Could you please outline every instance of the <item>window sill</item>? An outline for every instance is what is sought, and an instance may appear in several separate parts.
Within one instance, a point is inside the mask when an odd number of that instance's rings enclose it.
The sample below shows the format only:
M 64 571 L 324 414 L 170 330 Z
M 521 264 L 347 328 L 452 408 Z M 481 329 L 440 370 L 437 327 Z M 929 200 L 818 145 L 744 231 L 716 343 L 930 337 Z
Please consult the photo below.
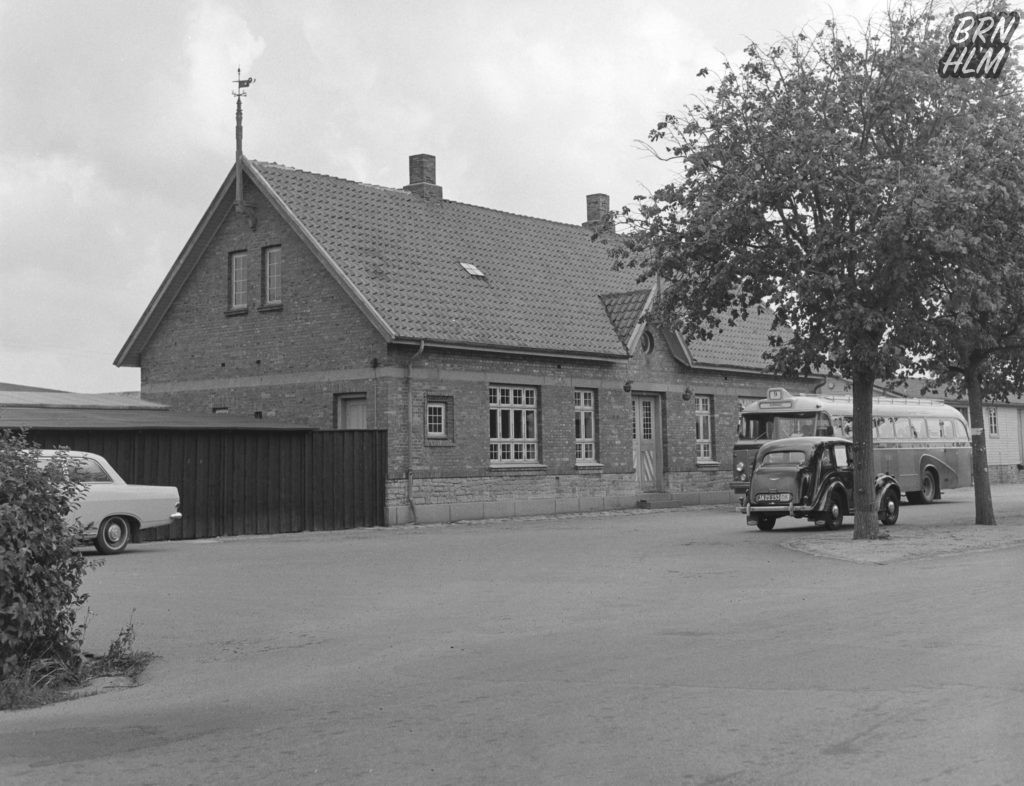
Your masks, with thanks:
M 716 460 L 708 459 L 697 459 L 697 465 L 698 469 L 706 469 L 710 470 L 719 469 L 721 466 L 721 462 Z
M 230 317 L 246 315 L 249 313 L 248 307 L 236 307 L 232 308 L 225 309 L 225 316 Z
M 426 437 L 424 444 L 428 447 L 450 447 L 454 446 L 455 442 L 454 438 L 444 437 Z
M 493 472 L 526 473 L 525 474 L 543 471 L 547 469 L 547 465 L 536 463 L 498 463 L 492 462 L 489 466 L 489 470 Z
M 601 474 L 604 468 L 603 464 L 595 462 L 579 462 L 575 464 L 575 469 L 577 473 L 588 474 Z
M 262 313 L 263 312 L 275 312 L 283 310 L 283 303 L 276 303 L 262 304 L 257 310 Z

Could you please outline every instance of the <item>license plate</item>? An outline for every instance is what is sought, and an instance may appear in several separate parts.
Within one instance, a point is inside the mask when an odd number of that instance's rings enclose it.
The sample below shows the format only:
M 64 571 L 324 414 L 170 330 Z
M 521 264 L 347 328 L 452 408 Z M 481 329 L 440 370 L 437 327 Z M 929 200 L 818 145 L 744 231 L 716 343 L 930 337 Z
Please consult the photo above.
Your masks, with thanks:
M 789 502 L 791 499 L 791 493 L 769 493 L 767 494 L 760 494 L 756 495 L 756 500 L 759 502 L 771 503 L 772 502 Z

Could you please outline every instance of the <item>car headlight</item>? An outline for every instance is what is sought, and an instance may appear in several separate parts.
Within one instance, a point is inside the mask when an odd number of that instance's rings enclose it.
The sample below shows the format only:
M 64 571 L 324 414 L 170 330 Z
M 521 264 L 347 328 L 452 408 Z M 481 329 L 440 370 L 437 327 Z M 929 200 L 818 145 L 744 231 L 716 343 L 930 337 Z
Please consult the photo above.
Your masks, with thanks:
M 744 462 L 740 461 L 736 464 L 735 469 L 736 473 L 742 473 L 745 468 L 745 466 Z

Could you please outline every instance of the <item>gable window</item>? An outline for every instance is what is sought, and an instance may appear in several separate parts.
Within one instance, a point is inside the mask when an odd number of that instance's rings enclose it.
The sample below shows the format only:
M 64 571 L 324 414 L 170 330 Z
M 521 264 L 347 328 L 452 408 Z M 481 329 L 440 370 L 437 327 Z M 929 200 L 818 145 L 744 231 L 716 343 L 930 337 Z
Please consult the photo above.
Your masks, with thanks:
M 696 458 L 698 462 L 707 462 L 714 461 L 712 419 L 712 397 L 703 395 L 694 395 L 696 422 L 696 437 L 695 441 L 696 451 Z
M 489 405 L 490 427 L 489 454 L 490 461 L 496 463 L 536 463 L 538 459 L 537 424 L 537 388 L 500 385 L 492 385 L 489 389 Z
M 248 265 L 248 256 L 246 252 L 235 252 L 230 255 L 230 309 L 235 310 L 242 310 L 248 308 L 248 283 L 247 279 Z
M 281 279 L 281 250 L 280 245 L 263 249 L 262 270 L 262 295 L 263 305 L 278 305 L 282 302 Z
M 575 389 L 574 394 L 575 443 L 575 457 L 577 463 L 591 463 L 596 461 L 595 422 L 596 413 L 595 406 L 596 399 L 595 391 L 586 389 Z
M 989 408 L 987 412 L 988 434 L 992 437 L 998 437 L 999 435 L 998 413 L 996 408 Z

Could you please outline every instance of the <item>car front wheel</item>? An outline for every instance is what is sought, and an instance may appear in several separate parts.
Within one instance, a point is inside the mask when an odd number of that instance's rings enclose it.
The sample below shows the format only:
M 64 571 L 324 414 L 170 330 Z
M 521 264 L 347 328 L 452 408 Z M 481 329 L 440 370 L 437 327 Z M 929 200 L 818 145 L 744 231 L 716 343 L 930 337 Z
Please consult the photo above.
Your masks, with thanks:
M 94 543 L 98 551 L 104 554 L 111 555 L 124 552 L 130 539 L 131 529 L 128 520 L 121 516 L 111 516 L 103 521 L 99 527 Z
M 756 524 L 757 528 L 762 531 L 770 531 L 774 528 L 776 521 L 776 517 L 764 514 L 762 514 L 757 516 Z

